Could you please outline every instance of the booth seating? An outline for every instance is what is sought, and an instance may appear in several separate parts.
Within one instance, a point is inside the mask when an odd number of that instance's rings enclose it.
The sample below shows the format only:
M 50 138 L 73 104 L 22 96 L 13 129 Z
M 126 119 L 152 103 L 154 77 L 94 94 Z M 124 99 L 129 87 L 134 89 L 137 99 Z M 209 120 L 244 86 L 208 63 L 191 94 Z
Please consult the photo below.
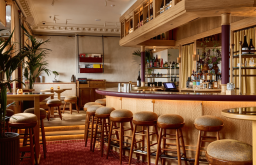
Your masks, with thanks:
M 157 119 L 158 117 L 156 113 L 148 111 L 140 111 L 142 112 L 138 112 L 133 115 L 134 130 L 133 132 L 131 145 L 129 159 L 129 165 L 131 164 L 132 157 L 134 144 L 136 143 L 135 138 L 135 136 L 136 134 L 142 136 L 142 151 L 145 151 L 145 144 L 144 146 L 145 140 L 145 136 L 147 140 L 147 152 L 147 159 L 148 165 L 152 164 L 151 163 L 150 156 L 151 154 L 150 147 L 157 144 L 158 143 L 150 144 L 150 136 L 156 135 L 157 137 L 157 142 L 158 140 L 158 136 L 157 123 Z M 149 132 L 149 127 L 151 126 L 155 128 L 155 132 Z M 137 133 L 138 126 L 142 126 L 142 131 L 138 131 Z M 144 130 L 146 127 L 146 131 Z
M 72 113 L 72 104 L 75 104 L 76 106 L 77 111 L 79 114 L 79 109 L 77 103 L 77 97 L 75 96 L 66 96 L 64 100 L 65 103 L 63 109 L 63 113 L 64 113 L 66 106 L 67 103 L 69 103 L 69 108 L 71 115 Z
M 125 154 L 125 150 L 123 150 L 124 146 L 124 132 L 129 130 L 133 131 L 133 123 L 132 125 L 133 114 L 131 111 L 123 109 L 119 110 L 115 110 L 110 113 L 110 119 L 111 123 L 110 126 L 110 131 L 108 139 L 107 160 L 109 154 L 111 143 L 112 141 L 116 141 L 119 142 L 119 151 L 120 156 L 119 161 L 120 159 L 120 164 L 122 164 L 122 154 L 126 155 Z M 124 129 L 124 124 L 126 123 L 129 122 L 130 124 L 130 128 L 128 128 Z M 113 131 L 115 131 L 116 138 L 112 138 Z M 120 126 L 118 127 L 116 127 L 116 124 L 120 124 Z M 115 128 L 112 127 L 114 127 L 115 125 Z M 118 133 L 119 131 L 119 135 Z
M 157 125 L 160 129 L 160 130 L 157 147 L 156 159 L 155 164 L 158 164 L 158 161 L 159 157 L 162 158 L 162 164 L 165 164 L 165 158 L 167 154 L 167 152 L 171 152 L 175 150 L 167 147 L 166 139 L 173 140 L 175 140 L 175 143 L 172 143 L 172 146 L 176 146 L 177 149 L 178 165 L 181 165 L 181 159 L 182 155 L 185 159 L 186 157 L 186 153 L 184 141 L 182 131 L 182 129 L 181 129 L 184 125 L 184 120 L 181 116 L 173 114 L 168 114 L 164 115 L 161 115 L 157 120 Z M 167 134 L 166 133 L 167 130 L 175 130 L 175 134 Z M 163 146 L 161 149 L 161 143 L 163 140 Z M 181 154 L 180 147 L 181 147 L 182 147 L 183 154 L 182 152 Z M 183 146 L 180 146 L 180 142 L 182 145 Z M 161 157 L 162 155 L 163 153 L 163 157 Z M 186 162 L 185 162 L 186 164 L 188 163 Z
M 206 156 L 209 163 L 209 164 L 214 165 L 251 165 L 253 164 L 252 159 L 253 159 L 252 146 L 248 144 L 235 140 L 227 139 L 223 139 L 225 140 L 221 140 L 215 141 L 209 144 L 207 148 Z
M 99 133 L 100 137 L 100 145 L 101 157 L 103 157 L 103 153 L 104 141 L 108 142 L 108 138 L 109 130 L 109 121 L 110 113 L 115 109 L 112 107 L 101 107 L 96 110 L 95 115 L 97 117 L 96 122 L 96 126 L 94 134 L 93 149 L 94 152 L 96 141 L 97 136 Z
M 48 100 L 46 104 L 49 108 L 48 109 L 48 118 L 47 116 L 49 122 L 50 115 L 50 111 L 52 107 L 57 107 L 57 108 L 59 115 L 59 116 L 62 121 L 62 117 L 60 109 L 61 104 L 62 104 L 60 100 L 56 99 L 50 99 L 52 100 Z
M 213 139 L 220 140 L 219 132 L 223 127 L 224 125 L 222 120 L 221 119 L 214 116 L 205 115 L 207 116 L 202 116 L 195 119 L 194 124 L 195 128 L 200 131 L 199 132 L 197 146 L 195 161 L 195 165 L 199 165 L 199 159 L 201 148 L 202 141 L 203 142 L 211 142 L 215 140 L 206 140 L 209 139 Z M 201 134 L 203 133 L 204 131 L 206 135 L 207 132 L 216 132 L 216 136 L 215 137 L 209 136 L 205 136 Z
M 98 108 L 102 107 L 102 105 L 93 105 L 89 107 L 88 106 L 86 113 L 85 128 L 84 137 L 85 143 L 85 147 L 87 147 L 88 136 L 90 135 L 91 139 L 90 147 L 90 151 L 92 151 L 93 139 L 94 128 L 95 122 L 96 121 L 95 118 L 95 113 Z
M 34 140 L 35 142 L 34 133 L 34 128 L 37 124 L 37 119 L 36 115 L 28 113 L 19 113 L 14 115 L 10 118 L 9 125 L 11 127 L 11 131 L 17 133 L 18 131 L 16 130 L 21 129 L 25 129 L 25 134 L 20 134 L 20 139 L 24 139 L 22 148 L 21 146 L 20 148 L 20 152 L 22 153 L 26 152 L 30 152 L 30 161 L 32 165 L 35 163 L 38 164 L 36 157 L 35 151 L 35 147 Z M 27 138 L 29 138 L 29 147 L 25 147 L 27 146 Z M 21 154 L 21 159 L 26 158 L 28 157 L 23 157 L 24 154 Z
M 42 139 L 42 143 L 40 143 L 44 145 L 43 146 L 44 158 L 46 158 L 47 149 L 46 146 L 45 132 L 44 128 L 44 124 L 43 119 L 47 118 L 46 117 L 46 111 L 42 108 L 40 108 L 40 126 Z M 30 108 L 28 109 L 27 109 L 23 112 L 26 113 L 30 113 L 34 114 L 34 108 Z

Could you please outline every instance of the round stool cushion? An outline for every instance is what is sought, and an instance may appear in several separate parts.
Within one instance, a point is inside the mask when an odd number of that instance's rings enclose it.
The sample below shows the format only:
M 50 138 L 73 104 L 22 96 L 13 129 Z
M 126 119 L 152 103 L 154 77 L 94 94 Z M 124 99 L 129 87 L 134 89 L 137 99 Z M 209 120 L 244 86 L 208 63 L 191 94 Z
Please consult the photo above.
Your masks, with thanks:
M 223 125 L 223 121 L 220 119 L 214 116 L 205 115 L 207 116 L 203 116 L 196 118 L 194 124 L 202 126 L 219 126 Z
M 11 123 L 32 123 L 37 122 L 37 118 L 36 115 L 29 113 L 16 113 L 18 114 L 14 114 L 13 117 L 12 115 L 9 121 Z
M 110 117 L 115 118 L 132 118 L 133 117 L 133 113 L 129 110 L 123 109 L 119 110 L 116 110 L 111 112 Z
M 165 115 L 160 115 L 162 116 L 158 117 L 157 122 L 161 124 L 167 124 L 169 125 L 180 124 L 184 123 L 184 119 L 179 115 L 173 114 L 167 114 Z
M 156 113 L 148 111 L 140 111 L 142 112 L 138 112 L 134 114 L 133 119 L 133 120 L 138 121 L 156 121 L 158 117 Z
M 98 99 L 94 102 L 101 104 L 102 105 L 106 105 L 106 99 Z
M 75 96 L 66 96 L 64 100 L 65 101 L 73 101 L 77 100 L 77 97 Z
M 43 119 L 46 117 L 46 113 L 45 109 L 41 108 L 40 109 L 40 118 Z M 27 109 L 23 112 L 26 113 L 30 113 L 34 114 L 34 108 L 30 108 L 28 109 Z
M 86 111 L 88 107 L 92 106 L 93 105 L 101 105 L 101 104 L 94 102 L 89 102 L 85 104 L 84 107 L 85 112 Z
M 10 116 L 14 115 L 14 111 L 10 109 L 6 109 L 6 116 L 10 117 Z
M 96 112 L 97 109 L 104 106 L 100 105 L 93 105 L 87 108 L 87 112 Z
M 95 114 L 100 115 L 109 114 L 113 111 L 116 110 L 112 107 L 108 107 L 102 106 L 104 107 L 101 107 L 97 109 Z
M 207 148 L 207 154 L 212 157 L 214 158 L 223 160 L 228 161 L 252 161 L 252 146 L 248 144 L 236 140 L 228 139 L 223 139 L 225 140 L 221 140 L 215 141 L 209 144 Z
M 46 104 L 48 105 L 57 104 L 61 105 L 61 101 L 57 99 L 52 99 L 48 100 Z

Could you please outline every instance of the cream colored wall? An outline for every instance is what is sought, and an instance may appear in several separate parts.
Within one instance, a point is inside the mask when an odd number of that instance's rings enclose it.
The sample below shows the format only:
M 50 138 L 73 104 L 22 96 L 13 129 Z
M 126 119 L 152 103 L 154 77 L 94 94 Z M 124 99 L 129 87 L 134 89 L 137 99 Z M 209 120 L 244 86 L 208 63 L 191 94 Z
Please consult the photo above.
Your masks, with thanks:
M 104 37 L 104 47 L 105 55 L 104 59 L 105 63 L 104 69 L 104 73 L 77 73 L 77 60 L 77 56 L 75 52 L 75 48 L 76 44 L 75 41 L 75 37 L 59 36 L 37 36 L 38 39 L 44 39 L 42 40 L 50 39 L 50 43 L 47 43 L 46 47 L 52 50 L 49 54 L 47 58 L 48 63 L 48 68 L 53 71 L 55 70 L 60 73 L 59 80 L 63 82 L 70 82 L 71 76 L 76 74 L 76 78 L 105 79 L 111 82 L 121 82 L 136 81 L 137 75 L 139 68 L 140 61 L 140 57 L 134 56 L 132 54 L 134 50 L 137 50 L 137 48 L 122 47 L 119 46 L 119 37 Z M 83 37 L 79 37 L 79 53 L 98 53 L 102 54 L 102 37 L 91 37 L 85 36 Z M 43 72 L 42 76 L 45 76 L 45 82 L 50 82 L 54 79 L 54 75 L 47 76 Z

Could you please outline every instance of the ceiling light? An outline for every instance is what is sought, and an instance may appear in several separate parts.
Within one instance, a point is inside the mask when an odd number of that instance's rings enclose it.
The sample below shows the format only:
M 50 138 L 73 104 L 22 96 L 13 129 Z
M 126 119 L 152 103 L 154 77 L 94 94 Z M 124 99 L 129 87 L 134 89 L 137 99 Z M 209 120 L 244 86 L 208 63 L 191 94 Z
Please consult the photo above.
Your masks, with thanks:
M 101 21 L 101 19 L 95 19 L 95 21 Z
M 11 21 L 11 16 L 6 16 L 6 21 L 9 22 Z
M 156 46 L 153 46 L 153 50 L 156 51 Z

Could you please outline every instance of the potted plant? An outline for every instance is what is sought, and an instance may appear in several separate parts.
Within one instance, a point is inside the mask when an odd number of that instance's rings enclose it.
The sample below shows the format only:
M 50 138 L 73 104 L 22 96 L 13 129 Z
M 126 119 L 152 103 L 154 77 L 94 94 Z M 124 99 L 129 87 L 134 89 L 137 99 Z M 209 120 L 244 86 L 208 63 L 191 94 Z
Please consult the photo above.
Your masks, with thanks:
M 148 60 L 149 63 L 152 58 L 151 54 L 151 50 L 145 50 L 145 64 Z M 141 57 L 141 51 L 139 50 L 137 50 L 133 52 L 133 55 Z M 151 74 L 152 70 L 153 69 L 148 69 L 148 74 Z
M 56 71 L 52 71 L 52 72 L 54 75 L 55 76 L 53 82 L 59 82 L 56 77 L 60 74 Z
M 0 38 L 0 89 L 1 87 L 0 102 L 1 105 L 0 112 L 0 164 L 6 165 L 13 164 L 18 165 L 19 163 L 19 134 L 15 133 L 8 132 L 7 134 L 5 131 L 5 125 L 7 102 L 7 87 L 10 91 L 12 91 L 11 87 L 11 83 L 15 81 L 19 81 L 16 79 L 11 79 L 11 76 L 15 70 L 19 67 L 23 60 L 25 56 L 25 52 L 20 52 L 18 53 L 14 51 L 14 44 L 11 43 L 11 39 L 13 35 L 13 32 L 7 40 L 3 39 L 1 40 Z
M 24 49 L 25 52 L 27 52 L 27 56 L 26 54 L 27 60 L 23 62 L 24 70 L 24 76 L 29 82 L 29 89 L 32 89 L 35 81 L 35 78 L 39 76 L 42 72 L 45 72 L 48 76 L 51 74 L 49 69 L 47 69 L 47 65 L 48 65 L 47 61 L 45 61 L 45 59 L 50 49 L 44 48 L 41 47 L 46 43 L 50 41 L 48 40 L 44 41 L 40 41 L 35 38 L 34 36 L 30 35 L 24 27 L 21 27 L 24 29 L 25 34 L 28 38 L 28 41 L 30 41 L 31 44 L 29 44 L 29 42 L 25 42 Z

